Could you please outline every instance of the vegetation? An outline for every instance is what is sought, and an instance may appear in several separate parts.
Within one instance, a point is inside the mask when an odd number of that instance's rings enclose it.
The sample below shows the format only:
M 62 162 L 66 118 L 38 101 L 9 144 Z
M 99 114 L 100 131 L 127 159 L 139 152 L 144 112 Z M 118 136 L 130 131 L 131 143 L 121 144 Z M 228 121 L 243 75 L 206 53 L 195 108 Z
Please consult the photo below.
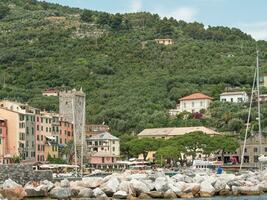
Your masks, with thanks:
M 150 151 L 156 151 L 156 162 L 162 165 L 167 163 L 174 164 L 178 162 L 182 165 L 187 164 L 187 157 L 191 157 L 193 161 L 196 158 L 197 154 L 201 154 L 207 157 L 211 154 L 219 154 L 223 162 L 224 158 L 225 151 L 233 153 L 239 147 L 238 140 L 234 137 L 225 136 L 221 135 L 210 136 L 199 131 L 195 131 L 181 136 L 177 136 L 170 139 L 164 140 L 155 139 L 149 138 L 137 139 L 133 139 L 127 142 L 129 146 L 129 151 L 132 155 L 137 156 L 143 153 L 144 160 L 146 160 L 147 153 Z
M 220 93 L 226 88 L 237 88 L 247 90 L 251 87 L 255 62 L 255 44 L 260 50 L 261 72 L 266 73 L 267 43 L 263 41 L 256 42 L 253 38 L 237 29 L 218 26 L 205 28 L 200 22 L 188 23 L 170 18 L 161 19 L 158 15 L 144 12 L 124 14 L 110 14 L 96 11 L 84 10 L 33 0 L 2 0 L 0 6 L 0 98 L 6 98 L 21 101 L 43 109 L 56 111 L 58 107 L 58 101 L 56 97 L 41 97 L 41 91 L 50 87 L 61 87 L 67 89 L 75 87 L 84 89 L 87 95 L 87 123 L 100 123 L 104 122 L 110 126 L 113 133 L 117 135 L 137 133 L 145 128 L 175 126 L 186 126 L 207 125 L 222 131 L 243 132 L 247 105 L 231 105 L 215 102 L 208 111 L 201 116 L 189 116 L 186 120 L 180 116 L 174 119 L 169 118 L 167 112 L 169 108 L 174 108 L 179 98 L 192 92 L 201 91 L 218 99 Z M 172 38 L 175 44 L 168 46 L 158 45 L 153 41 L 157 38 Z M 255 114 L 251 118 L 256 129 Z M 128 151 L 126 145 L 124 151 Z

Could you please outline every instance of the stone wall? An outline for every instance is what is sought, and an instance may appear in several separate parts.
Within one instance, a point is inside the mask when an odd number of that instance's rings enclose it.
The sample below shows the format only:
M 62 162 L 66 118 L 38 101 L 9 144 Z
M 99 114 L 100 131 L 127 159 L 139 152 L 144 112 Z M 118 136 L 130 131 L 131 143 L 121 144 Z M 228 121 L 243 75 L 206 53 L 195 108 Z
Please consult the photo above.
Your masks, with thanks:
M 32 165 L 31 165 L 12 164 L 8 165 L 0 165 L 0 180 L 1 182 L 9 178 L 13 180 L 18 183 L 23 185 L 30 181 L 34 180 L 35 181 L 46 180 L 50 180 L 51 182 L 53 178 L 52 173 L 53 172 L 49 170 L 45 170 L 37 171 L 33 170 L 33 169 Z

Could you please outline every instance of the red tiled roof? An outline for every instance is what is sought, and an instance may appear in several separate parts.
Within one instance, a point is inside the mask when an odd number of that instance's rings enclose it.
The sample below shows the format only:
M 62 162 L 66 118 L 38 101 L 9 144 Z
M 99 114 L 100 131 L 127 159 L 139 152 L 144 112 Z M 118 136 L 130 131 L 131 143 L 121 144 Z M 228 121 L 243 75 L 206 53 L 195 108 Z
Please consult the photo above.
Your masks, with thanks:
M 213 99 L 213 98 L 202 93 L 194 93 L 188 96 L 185 96 L 185 97 L 178 99 L 181 100 L 188 100 L 203 99 L 211 99 L 209 100 Z

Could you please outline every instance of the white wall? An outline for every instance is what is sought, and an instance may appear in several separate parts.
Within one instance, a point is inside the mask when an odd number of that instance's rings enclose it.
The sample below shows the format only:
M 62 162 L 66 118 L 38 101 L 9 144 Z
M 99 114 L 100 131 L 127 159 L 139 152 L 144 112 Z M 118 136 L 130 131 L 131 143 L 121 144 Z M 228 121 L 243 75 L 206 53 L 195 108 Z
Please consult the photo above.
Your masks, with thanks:
M 247 94 L 236 94 L 234 95 L 221 95 L 220 97 L 220 101 L 225 102 L 231 102 L 235 103 L 246 102 L 248 101 L 248 97 Z
M 186 111 L 189 112 L 198 112 L 202 109 L 207 109 L 209 106 L 211 102 L 211 100 L 207 99 L 200 99 L 198 100 L 184 100 L 180 101 L 180 112 Z

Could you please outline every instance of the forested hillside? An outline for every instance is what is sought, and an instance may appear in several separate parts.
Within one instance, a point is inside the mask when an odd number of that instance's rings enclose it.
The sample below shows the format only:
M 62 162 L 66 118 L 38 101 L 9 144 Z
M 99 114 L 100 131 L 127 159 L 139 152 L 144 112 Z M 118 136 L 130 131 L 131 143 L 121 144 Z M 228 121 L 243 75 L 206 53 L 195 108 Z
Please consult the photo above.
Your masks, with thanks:
M 204 28 L 204 24 L 196 23 L 188 23 L 170 18 L 161 18 L 157 15 L 148 13 L 118 14 L 113 15 L 101 12 L 77 9 L 33 0 L 1 0 L 0 5 L 0 69 L 1 75 L 0 98 L 15 99 L 48 110 L 57 110 L 58 98 L 41 96 L 41 91 L 50 87 L 78 88 L 82 87 L 87 95 L 87 121 L 91 123 L 108 123 L 112 128 L 113 132 L 119 134 L 137 132 L 146 127 L 173 126 L 186 125 L 182 122 L 168 119 L 167 110 L 174 107 L 178 98 L 196 91 L 201 91 L 216 98 L 227 87 L 240 87 L 248 91 L 252 82 L 253 70 L 255 63 L 256 45 L 260 51 L 261 73 L 267 72 L 267 43 L 263 41 L 256 42 L 252 37 L 235 28 L 219 27 L 212 27 Z M 175 44 L 167 46 L 160 45 L 155 43 L 155 38 L 172 38 Z M 212 121 L 210 125 L 222 129 L 225 125 L 218 125 Z M 231 116 L 228 121 L 232 119 L 243 120 L 240 116 Z M 196 121 L 191 124 L 204 124 L 208 122 Z

